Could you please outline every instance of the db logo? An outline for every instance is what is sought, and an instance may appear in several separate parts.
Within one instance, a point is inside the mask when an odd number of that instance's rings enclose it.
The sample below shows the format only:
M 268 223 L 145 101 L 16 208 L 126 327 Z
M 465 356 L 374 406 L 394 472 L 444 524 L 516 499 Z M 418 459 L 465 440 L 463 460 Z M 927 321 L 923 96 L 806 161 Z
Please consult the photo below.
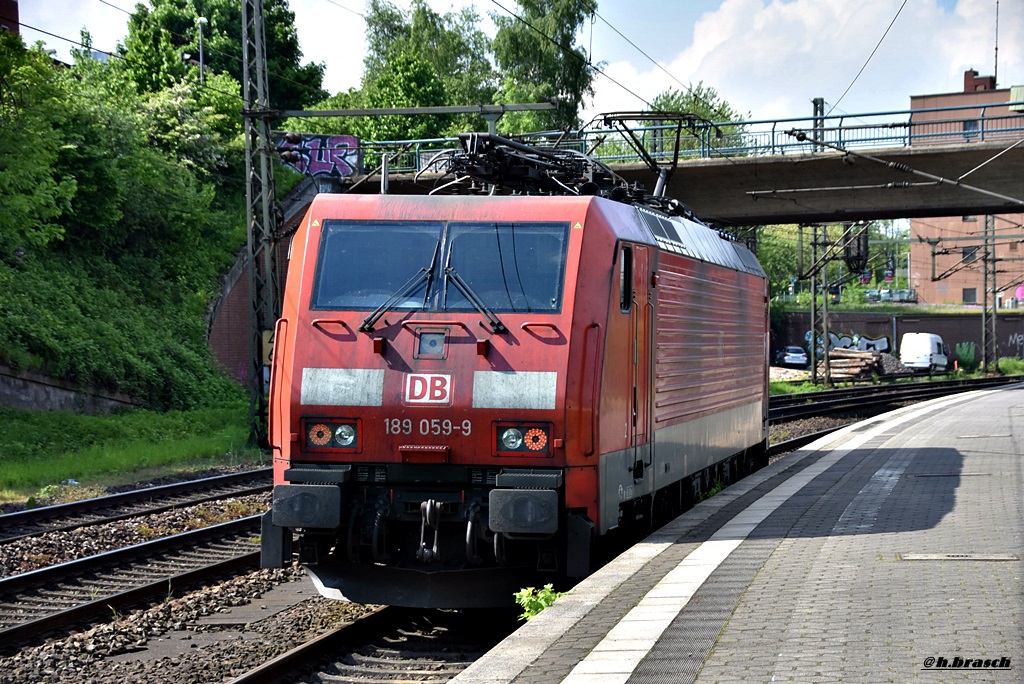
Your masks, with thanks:
M 451 376 L 446 374 L 407 374 L 405 377 L 404 398 L 405 403 L 415 404 L 451 405 L 452 401 Z

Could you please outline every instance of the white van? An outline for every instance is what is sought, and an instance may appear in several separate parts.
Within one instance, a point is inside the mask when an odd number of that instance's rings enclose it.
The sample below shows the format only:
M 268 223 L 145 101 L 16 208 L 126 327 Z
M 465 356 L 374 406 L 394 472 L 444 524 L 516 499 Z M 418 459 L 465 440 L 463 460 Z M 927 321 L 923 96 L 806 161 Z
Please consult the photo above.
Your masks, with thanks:
M 946 348 L 940 335 L 929 333 L 905 333 L 902 338 L 900 346 L 900 360 L 903 365 L 915 371 L 936 372 L 946 372 L 948 361 Z

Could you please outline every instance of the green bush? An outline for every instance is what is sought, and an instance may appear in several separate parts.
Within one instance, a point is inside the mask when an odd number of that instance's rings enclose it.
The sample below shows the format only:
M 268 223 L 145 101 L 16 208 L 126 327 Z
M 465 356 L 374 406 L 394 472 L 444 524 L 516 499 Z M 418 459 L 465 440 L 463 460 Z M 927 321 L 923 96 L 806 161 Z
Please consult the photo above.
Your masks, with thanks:
M 553 585 L 549 583 L 538 589 L 531 587 L 525 588 L 514 594 L 517 604 L 524 610 L 519 617 L 520 620 L 528 621 L 534 617 L 547 607 L 553 604 L 555 600 L 565 594 L 562 592 L 557 592 L 553 590 Z
M 1003 357 L 998 360 L 998 369 L 1000 373 L 1007 375 L 1020 375 L 1024 374 L 1024 359 L 1017 357 Z
M 73 383 L 129 394 L 138 404 L 155 409 L 184 409 L 216 404 L 239 391 L 214 365 L 206 343 L 206 308 L 219 291 L 218 276 L 228 270 L 245 239 L 244 184 L 220 185 L 211 172 L 220 166 L 201 155 L 227 147 L 237 125 L 228 124 L 205 105 L 206 91 L 181 83 L 157 103 L 136 90 L 122 67 L 88 58 L 88 51 L 76 53 L 73 67 L 56 69 L 51 58 L 38 48 L 26 48 L 18 36 L 0 35 L 0 100 L 9 104 L 0 108 L 0 194 L 5 204 L 0 219 L 0 361 L 18 370 L 38 371 Z M 195 134 L 204 141 L 198 147 L 182 150 L 185 139 L 195 142 Z M 18 98 L 4 98 L 5 91 L 17 92 Z
M 173 302 L 144 302 L 134 296 L 131 288 L 116 291 L 94 277 L 75 259 L 43 254 L 35 256 L 16 270 L 0 262 L 0 278 L 7 272 L 5 295 L 0 301 L 0 360 L 18 370 L 38 371 L 79 384 L 127 394 L 144 407 L 156 409 L 188 409 L 216 403 L 240 396 L 240 389 L 215 366 L 207 346 L 203 315 Z M 117 270 L 114 264 L 108 264 L 112 273 Z

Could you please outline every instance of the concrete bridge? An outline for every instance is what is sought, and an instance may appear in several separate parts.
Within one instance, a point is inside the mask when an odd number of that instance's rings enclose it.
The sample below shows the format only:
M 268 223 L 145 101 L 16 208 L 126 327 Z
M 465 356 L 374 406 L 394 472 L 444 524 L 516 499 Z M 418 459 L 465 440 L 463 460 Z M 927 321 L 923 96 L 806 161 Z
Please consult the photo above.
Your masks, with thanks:
M 870 151 L 870 156 L 899 166 L 891 167 L 860 157 L 834 152 L 799 155 L 688 160 L 681 164 L 671 179 L 667 194 L 689 205 L 704 220 L 730 225 L 757 225 L 993 214 L 1024 212 L 1024 144 L 1006 152 L 1007 142 L 981 142 L 942 146 L 905 147 Z M 634 167 L 619 171 L 627 178 L 641 180 L 651 172 Z M 944 184 L 899 168 L 914 169 L 949 181 Z M 979 193 L 965 185 L 986 190 L 996 195 Z M 979 169 L 956 184 L 957 179 L 975 168 Z

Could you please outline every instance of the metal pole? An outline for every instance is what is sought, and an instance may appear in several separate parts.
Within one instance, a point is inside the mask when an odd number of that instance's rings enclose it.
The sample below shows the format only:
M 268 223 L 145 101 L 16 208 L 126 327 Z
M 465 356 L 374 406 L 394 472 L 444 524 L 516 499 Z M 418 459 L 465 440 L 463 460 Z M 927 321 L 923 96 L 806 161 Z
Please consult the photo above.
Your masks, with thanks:
M 983 325 L 982 337 L 983 343 L 983 361 L 986 372 L 996 372 L 998 368 L 998 345 L 996 333 L 996 317 L 998 308 L 996 276 L 995 232 L 995 217 L 986 214 L 984 226 L 984 244 L 983 263 L 985 296 L 982 321 Z
M 203 37 L 203 25 L 207 23 L 207 19 L 204 17 L 199 17 L 197 20 L 199 32 L 199 55 L 200 77 L 200 84 L 204 85 L 204 60 Z
M 821 312 L 821 317 L 823 358 L 824 376 L 823 380 L 824 384 L 831 386 L 832 382 L 830 363 L 830 338 L 828 304 L 829 296 L 829 281 L 827 269 L 828 263 L 827 259 L 822 266 L 824 290 L 823 295 L 823 302 Z M 823 224 L 821 227 L 822 245 L 823 252 L 828 249 L 828 244 L 827 226 Z
M 818 272 L 814 271 L 810 279 L 811 291 L 811 336 L 810 347 L 811 377 L 812 383 L 818 383 L 818 356 L 817 352 L 818 328 L 817 296 L 818 284 Z M 811 264 L 817 264 L 817 234 L 816 227 L 811 226 Z M 801 254 L 802 252 L 802 225 L 801 227 Z
M 982 326 L 982 367 L 986 372 L 990 372 L 990 360 L 989 351 L 988 328 L 989 280 L 989 268 L 988 264 L 989 258 L 989 242 L 988 233 L 989 215 L 984 216 L 983 240 L 982 255 L 983 285 L 982 310 L 981 318 Z
M 249 261 L 251 311 L 251 351 L 252 361 L 250 381 L 250 444 L 266 445 L 268 433 L 268 380 L 266 376 L 264 347 L 268 344 L 279 310 L 276 267 L 276 212 L 273 207 L 274 189 L 273 169 L 268 152 L 270 141 L 270 118 L 262 0 L 242 0 L 243 39 L 243 92 L 244 102 L 247 190 L 247 242 Z

